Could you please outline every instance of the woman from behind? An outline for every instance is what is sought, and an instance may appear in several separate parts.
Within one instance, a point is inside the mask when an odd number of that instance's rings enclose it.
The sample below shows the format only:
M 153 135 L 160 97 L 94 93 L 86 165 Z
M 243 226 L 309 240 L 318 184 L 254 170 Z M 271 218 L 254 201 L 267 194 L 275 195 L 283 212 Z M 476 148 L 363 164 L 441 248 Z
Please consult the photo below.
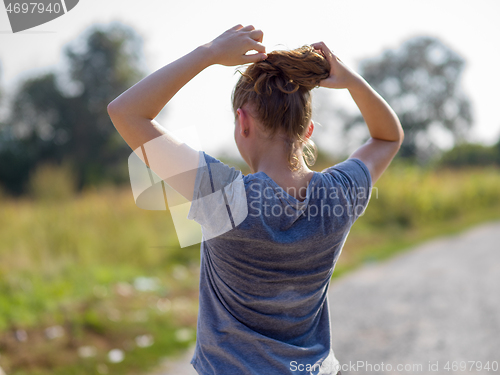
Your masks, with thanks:
M 403 139 L 402 128 L 394 112 L 363 78 L 348 68 L 321 42 L 289 51 L 276 51 L 266 54 L 262 44 L 263 33 L 252 26 L 237 25 L 216 38 L 147 77 L 125 92 L 107 107 L 115 126 L 134 151 L 144 150 L 148 142 L 162 138 L 161 163 L 144 160 L 164 180 L 192 202 L 188 217 L 202 226 L 199 309 L 196 347 L 192 363 L 199 374 L 330 374 L 338 374 L 341 366 L 333 354 L 327 292 L 332 273 L 352 224 L 362 215 L 369 201 L 372 186 L 391 162 Z M 176 92 L 202 70 L 213 64 L 232 66 L 251 63 L 241 75 L 232 95 L 235 120 L 234 140 L 251 173 L 245 175 L 202 151 L 197 151 L 180 142 L 153 119 Z M 314 128 L 312 120 L 311 91 L 316 86 L 348 89 L 366 121 L 371 138 L 345 161 L 320 172 L 310 170 L 307 164 L 314 164 L 316 150 L 311 138 Z

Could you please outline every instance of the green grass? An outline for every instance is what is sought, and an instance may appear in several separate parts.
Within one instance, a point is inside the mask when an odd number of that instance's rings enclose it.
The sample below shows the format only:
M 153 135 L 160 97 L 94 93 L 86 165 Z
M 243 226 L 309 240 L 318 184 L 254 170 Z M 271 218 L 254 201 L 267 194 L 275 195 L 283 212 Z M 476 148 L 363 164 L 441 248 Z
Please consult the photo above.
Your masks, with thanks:
M 367 262 L 382 260 L 424 241 L 438 236 L 455 234 L 476 224 L 500 219 L 500 169 L 493 167 L 481 168 L 425 170 L 414 166 L 400 165 L 396 164 L 389 169 L 375 185 L 369 205 L 364 215 L 355 223 L 347 240 L 334 273 L 334 278 Z
M 45 170 L 32 186 L 34 198 L 13 199 L 0 195 L 0 357 L 0 366 L 9 374 L 139 374 L 156 365 L 161 358 L 179 352 L 194 342 L 197 311 L 199 256 L 199 245 L 180 249 L 169 213 L 164 211 L 144 211 L 135 206 L 130 187 L 90 190 L 73 197 L 64 186 L 64 179 L 59 179 L 64 199 L 59 199 L 47 189 L 54 176 Z M 500 218 L 500 170 L 493 168 L 458 170 L 425 170 L 410 166 L 394 164 L 377 183 L 366 213 L 353 226 L 334 273 L 337 277 L 365 263 L 385 259 L 416 244 L 439 235 L 456 233 L 475 224 Z M 124 355 L 124 360 L 118 363 L 110 363 L 107 353 L 118 348 Z M 55 326 L 63 334 L 59 337 L 49 339 L 44 329 Z M 84 358 L 77 353 L 91 350 L 93 356 Z M 141 337 L 147 337 L 150 345 L 138 345 Z M 140 281 L 150 284 L 151 288 L 140 288 Z
M 0 220 L 0 366 L 10 374 L 69 374 L 94 373 L 99 366 L 106 366 L 109 373 L 133 373 L 133 369 L 143 369 L 156 363 L 159 357 L 181 350 L 194 341 L 197 311 L 199 247 L 179 248 L 169 213 L 162 211 L 144 211 L 135 206 L 130 189 L 109 189 L 89 191 L 71 200 L 58 201 L 53 199 L 34 201 L 29 199 L 3 200 Z M 108 363 L 107 354 L 112 349 L 124 350 L 125 361 L 115 364 Z M 152 334 L 154 345 L 140 349 L 134 342 L 136 336 Z M 46 327 L 61 326 L 64 332 L 62 337 L 49 340 L 44 335 Z M 93 346 L 97 355 L 84 360 L 78 357 L 78 347 Z M 152 291 L 137 290 L 133 285 L 141 281 L 140 277 L 155 284 Z M 14 334 L 18 330 L 27 333 L 28 340 L 17 341 Z M 185 330 L 182 337 L 174 339 L 179 329 L 190 329 L 189 338 Z

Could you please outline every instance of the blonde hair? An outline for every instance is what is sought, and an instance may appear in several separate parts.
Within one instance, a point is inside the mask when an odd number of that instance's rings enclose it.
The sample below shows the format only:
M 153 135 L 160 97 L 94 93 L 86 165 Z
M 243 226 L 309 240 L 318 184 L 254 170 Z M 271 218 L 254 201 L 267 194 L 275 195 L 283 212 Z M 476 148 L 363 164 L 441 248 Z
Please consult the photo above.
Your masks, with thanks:
M 312 105 L 310 91 L 330 75 L 330 65 L 324 56 L 316 51 L 310 46 L 305 46 L 289 51 L 283 50 L 270 52 L 267 59 L 250 65 L 241 75 L 232 93 L 233 111 L 236 119 L 237 109 L 248 103 L 253 109 L 253 115 L 264 127 L 272 138 L 277 132 L 284 133 L 289 167 L 292 171 L 299 169 L 299 162 L 296 144 L 304 150 L 304 157 L 308 165 L 313 165 L 317 157 L 317 149 L 312 139 L 304 139 L 309 124 L 312 116 Z

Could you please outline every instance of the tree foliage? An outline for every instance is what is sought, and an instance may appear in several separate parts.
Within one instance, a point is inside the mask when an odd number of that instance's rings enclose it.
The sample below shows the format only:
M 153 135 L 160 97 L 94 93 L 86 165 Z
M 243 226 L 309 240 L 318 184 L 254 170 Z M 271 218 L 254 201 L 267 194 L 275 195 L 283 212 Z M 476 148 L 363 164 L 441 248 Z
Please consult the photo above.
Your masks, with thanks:
M 438 39 L 425 36 L 419 36 L 407 40 L 396 50 L 387 50 L 379 56 L 361 61 L 358 71 L 381 96 L 390 104 L 400 119 L 405 132 L 405 139 L 398 156 L 426 161 L 440 149 L 436 139 L 436 132 L 445 133 L 456 143 L 464 140 L 472 124 L 472 115 L 471 104 L 461 88 L 460 81 L 465 64 L 464 59 Z M 343 119 L 346 135 L 352 132 L 361 125 L 365 126 L 360 113 L 351 114 L 337 108 L 334 113 Z
M 104 180 L 123 181 L 128 178 L 126 163 L 130 150 L 114 128 L 107 113 L 107 104 L 143 77 L 141 56 L 142 40 L 131 28 L 119 23 L 113 23 L 107 26 L 97 25 L 89 29 L 72 43 L 64 48 L 68 77 L 65 82 L 61 72 L 51 72 L 24 81 L 13 99 L 8 120 L 0 136 L 0 180 L 13 192 L 23 192 L 26 185 L 28 176 L 36 166 L 46 162 L 71 164 L 77 179 L 77 186 L 81 188 L 86 185 L 99 183 Z

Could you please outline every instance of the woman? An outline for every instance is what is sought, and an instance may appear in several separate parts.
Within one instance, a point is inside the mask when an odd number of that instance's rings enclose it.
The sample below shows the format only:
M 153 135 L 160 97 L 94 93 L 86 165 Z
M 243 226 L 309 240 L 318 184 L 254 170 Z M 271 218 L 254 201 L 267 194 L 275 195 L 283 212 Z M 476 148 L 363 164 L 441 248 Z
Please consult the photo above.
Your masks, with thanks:
M 341 366 L 332 352 L 327 294 L 328 285 L 336 262 L 352 225 L 368 204 L 372 185 L 382 174 L 398 151 L 403 139 L 403 131 L 395 113 L 361 76 L 349 69 L 321 42 L 290 51 L 277 51 L 266 54 L 263 44 L 263 32 L 251 26 L 236 25 L 219 36 L 145 78 L 110 103 L 108 111 L 115 126 L 124 139 L 157 174 L 192 203 L 188 217 L 202 226 L 200 298 L 196 348 L 192 363 L 199 374 L 338 374 Z M 251 63 L 240 78 L 233 93 L 236 145 L 252 173 L 245 176 L 203 152 L 195 150 L 177 140 L 153 120 L 175 93 L 202 70 L 213 64 L 230 66 Z M 314 147 L 310 139 L 314 128 L 311 118 L 310 89 L 319 86 L 331 88 L 347 88 L 365 119 L 371 138 L 345 161 L 320 172 L 311 171 L 303 160 L 314 161 Z M 147 146 L 159 139 L 159 148 L 146 152 Z

